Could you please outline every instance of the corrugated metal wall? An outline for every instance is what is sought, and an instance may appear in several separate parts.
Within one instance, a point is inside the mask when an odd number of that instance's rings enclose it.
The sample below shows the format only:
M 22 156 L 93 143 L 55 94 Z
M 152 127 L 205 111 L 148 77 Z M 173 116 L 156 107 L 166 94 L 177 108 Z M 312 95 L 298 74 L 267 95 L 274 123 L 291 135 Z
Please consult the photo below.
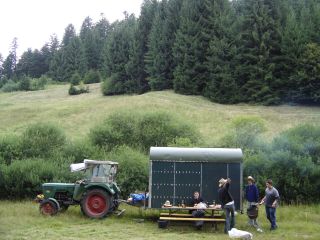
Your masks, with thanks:
M 206 162 L 185 162 L 177 161 L 173 162 L 167 161 L 155 161 L 151 160 L 150 167 L 149 189 L 150 193 L 149 207 L 154 208 L 159 208 L 168 200 L 174 205 L 179 205 L 183 201 L 186 203 L 191 200 L 194 191 L 199 191 L 204 199 L 210 204 L 214 201 L 218 204 L 218 182 L 220 178 L 230 177 L 232 180 L 230 191 L 234 198 L 236 209 L 241 209 L 241 180 L 242 176 L 241 171 L 241 163 L 228 163 Z

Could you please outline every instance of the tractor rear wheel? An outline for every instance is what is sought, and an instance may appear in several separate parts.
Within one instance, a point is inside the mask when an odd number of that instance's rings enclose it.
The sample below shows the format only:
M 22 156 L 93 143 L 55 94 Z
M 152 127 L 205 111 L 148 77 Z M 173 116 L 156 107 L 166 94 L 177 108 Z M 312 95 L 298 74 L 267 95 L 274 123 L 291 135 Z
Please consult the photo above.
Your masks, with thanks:
M 91 218 L 101 218 L 106 217 L 109 211 L 111 202 L 111 198 L 104 190 L 98 189 L 92 189 L 85 193 L 82 200 L 81 201 L 81 209 L 83 213 L 87 216 Z
M 39 206 L 40 212 L 44 215 L 51 216 L 57 214 L 58 210 L 58 207 L 56 203 L 55 202 L 48 199 L 46 200 L 45 200 L 40 203 L 40 208 Z

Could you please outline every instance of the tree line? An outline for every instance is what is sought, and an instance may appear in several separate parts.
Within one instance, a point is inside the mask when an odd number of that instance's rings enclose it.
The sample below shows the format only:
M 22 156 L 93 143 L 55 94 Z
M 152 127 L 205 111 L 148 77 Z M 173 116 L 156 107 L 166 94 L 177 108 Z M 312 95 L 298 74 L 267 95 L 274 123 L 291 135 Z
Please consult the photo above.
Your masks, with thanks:
M 183 94 L 202 95 L 215 102 L 222 103 L 240 103 L 278 104 L 288 102 L 311 104 L 320 104 L 320 2 L 315 0 L 163 0 L 144 0 L 139 17 L 126 13 L 123 20 L 111 23 L 103 16 L 95 24 L 89 16 L 84 20 L 78 35 L 72 24 L 68 25 L 60 43 L 55 35 L 39 50 L 26 50 L 18 62 L 16 54 L 17 42 L 14 38 L 11 51 L 5 60 L 0 54 L 0 87 L 9 79 L 17 79 L 21 76 L 39 77 L 44 74 L 59 82 L 70 82 L 74 74 L 79 74 L 83 79 L 89 71 L 99 72 L 104 80 L 102 90 L 104 95 L 111 95 L 129 93 L 142 93 L 152 90 L 172 89 L 176 92 Z

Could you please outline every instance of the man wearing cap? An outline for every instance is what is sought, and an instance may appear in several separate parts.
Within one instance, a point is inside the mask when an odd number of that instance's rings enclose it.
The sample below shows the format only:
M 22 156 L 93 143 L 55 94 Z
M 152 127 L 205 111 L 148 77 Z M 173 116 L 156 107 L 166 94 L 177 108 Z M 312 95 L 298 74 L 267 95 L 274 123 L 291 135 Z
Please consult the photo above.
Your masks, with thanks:
M 266 181 L 266 185 L 265 196 L 261 201 L 259 204 L 261 204 L 265 203 L 266 212 L 267 218 L 271 224 L 271 226 L 270 230 L 275 230 L 277 229 L 276 218 L 276 209 L 278 205 L 279 198 L 279 194 L 277 189 L 274 186 L 273 188 L 273 183 L 271 179 L 269 179 Z
M 234 227 L 235 223 L 234 212 L 235 214 L 235 209 L 233 197 L 231 195 L 229 191 L 229 188 L 231 181 L 228 177 L 228 179 L 221 178 L 219 181 L 219 192 L 218 190 L 219 199 L 224 210 L 225 211 L 226 219 L 225 225 L 224 232 L 227 233 Z
M 247 181 L 248 181 L 248 185 L 246 186 L 245 193 L 246 199 L 248 203 L 247 209 L 249 210 L 253 208 L 256 208 L 256 206 L 259 200 L 259 191 L 256 185 L 255 186 L 255 181 L 253 177 L 252 176 L 248 176 Z M 257 222 L 257 218 L 249 218 L 249 224 L 254 227 L 257 228 L 258 231 L 261 231 Z

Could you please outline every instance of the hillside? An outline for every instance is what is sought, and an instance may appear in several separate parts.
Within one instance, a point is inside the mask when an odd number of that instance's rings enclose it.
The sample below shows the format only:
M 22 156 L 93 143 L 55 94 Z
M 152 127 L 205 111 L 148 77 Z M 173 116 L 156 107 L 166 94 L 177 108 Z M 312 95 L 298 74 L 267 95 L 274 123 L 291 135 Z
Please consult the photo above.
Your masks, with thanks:
M 69 138 L 74 139 L 81 138 L 87 134 L 93 126 L 105 119 L 109 114 L 119 110 L 132 110 L 143 111 L 164 110 L 178 115 L 182 118 L 193 122 L 199 129 L 206 143 L 211 147 L 228 129 L 228 125 L 233 118 L 239 116 L 258 116 L 265 120 L 267 131 L 265 135 L 268 139 L 280 132 L 301 123 L 311 123 L 320 124 L 320 107 L 292 106 L 285 105 L 269 107 L 270 106 L 255 106 L 242 104 L 234 105 L 225 105 L 213 103 L 200 96 L 187 96 L 175 94 L 171 91 L 150 92 L 140 95 L 110 96 L 108 97 L 102 96 L 99 84 L 90 84 L 90 93 L 76 96 L 69 96 L 67 92 L 69 85 L 54 85 L 45 90 L 33 92 L 24 92 L 0 93 L 0 134 L 17 133 L 21 132 L 29 124 L 39 122 L 51 122 L 63 128 Z

